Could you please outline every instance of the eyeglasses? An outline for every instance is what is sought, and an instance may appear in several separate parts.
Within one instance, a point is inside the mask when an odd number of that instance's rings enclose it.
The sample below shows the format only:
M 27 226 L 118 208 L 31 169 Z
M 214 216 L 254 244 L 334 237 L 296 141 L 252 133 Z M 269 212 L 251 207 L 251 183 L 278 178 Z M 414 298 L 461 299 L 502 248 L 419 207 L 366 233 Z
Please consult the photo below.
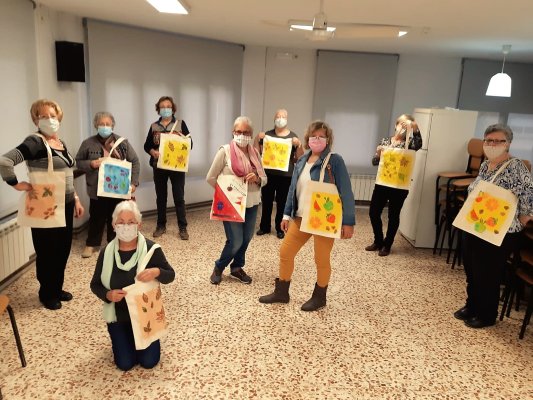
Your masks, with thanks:
M 234 130 L 233 132 L 238 135 L 251 135 L 251 132 L 250 131 L 246 131 Z
M 499 139 L 484 139 L 483 142 L 488 145 L 499 145 L 507 142 L 507 140 L 505 139 L 497 140 Z

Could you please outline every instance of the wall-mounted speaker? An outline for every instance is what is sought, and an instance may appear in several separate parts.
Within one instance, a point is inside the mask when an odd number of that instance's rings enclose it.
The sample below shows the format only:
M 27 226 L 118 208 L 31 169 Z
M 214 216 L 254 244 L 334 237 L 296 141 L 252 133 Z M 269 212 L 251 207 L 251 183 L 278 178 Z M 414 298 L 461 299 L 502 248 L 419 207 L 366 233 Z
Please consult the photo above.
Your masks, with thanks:
M 81 82 L 85 82 L 84 48 L 82 43 L 63 41 L 55 41 L 56 56 L 57 76 L 57 81 Z

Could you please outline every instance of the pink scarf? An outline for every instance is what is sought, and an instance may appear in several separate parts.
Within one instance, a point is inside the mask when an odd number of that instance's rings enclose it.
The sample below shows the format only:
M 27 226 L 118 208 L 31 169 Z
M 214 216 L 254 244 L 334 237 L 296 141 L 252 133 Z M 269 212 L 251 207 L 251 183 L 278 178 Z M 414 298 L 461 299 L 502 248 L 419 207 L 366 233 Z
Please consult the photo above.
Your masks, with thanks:
M 252 172 L 257 172 L 260 177 L 265 177 L 266 175 L 259 159 L 259 153 L 252 145 L 248 145 L 248 156 L 244 153 L 240 147 L 233 141 L 231 140 L 230 145 L 231 169 L 236 176 L 243 177 Z

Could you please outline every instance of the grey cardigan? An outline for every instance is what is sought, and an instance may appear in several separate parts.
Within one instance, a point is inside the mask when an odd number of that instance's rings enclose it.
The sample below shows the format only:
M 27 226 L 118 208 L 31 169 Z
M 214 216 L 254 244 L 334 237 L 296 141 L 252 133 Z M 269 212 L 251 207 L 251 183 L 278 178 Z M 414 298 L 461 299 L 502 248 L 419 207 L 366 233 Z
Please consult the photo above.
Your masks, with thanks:
M 97 134 L 83 141 L 76 156 L 76 167 L 86 173 L 86 183 L 88 196 L 92 199 L 97 199 L 98 169 L 93 169 L 90 165 L 90 161 L 99 159 L 104 156 L 104 150 Z M 121 158 L 132 163 L 132 172 L 131 181 L 133 185 L 138 186 L 139 182 L 140 164 L 137 154 L 129 142 L 125 140 L 118 146 L 117 151 Z M 113 143 L 121 137 L 112 133 Z

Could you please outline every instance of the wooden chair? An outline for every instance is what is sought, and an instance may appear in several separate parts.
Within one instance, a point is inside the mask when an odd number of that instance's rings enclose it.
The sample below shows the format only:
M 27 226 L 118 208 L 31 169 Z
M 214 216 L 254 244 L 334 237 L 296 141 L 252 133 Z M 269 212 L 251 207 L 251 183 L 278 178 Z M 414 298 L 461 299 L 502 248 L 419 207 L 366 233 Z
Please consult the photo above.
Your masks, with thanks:
M 22 364 L 22 367 L 26 367 L 27 364 L 23 350 L 22 345 L 17 326 L 13 310 L 9 303 L 9 298 L 5 295 L 0 295 L 0 316 L 7 310 L 11 323 L 16 342 L 19 354 L 20 359 Z

